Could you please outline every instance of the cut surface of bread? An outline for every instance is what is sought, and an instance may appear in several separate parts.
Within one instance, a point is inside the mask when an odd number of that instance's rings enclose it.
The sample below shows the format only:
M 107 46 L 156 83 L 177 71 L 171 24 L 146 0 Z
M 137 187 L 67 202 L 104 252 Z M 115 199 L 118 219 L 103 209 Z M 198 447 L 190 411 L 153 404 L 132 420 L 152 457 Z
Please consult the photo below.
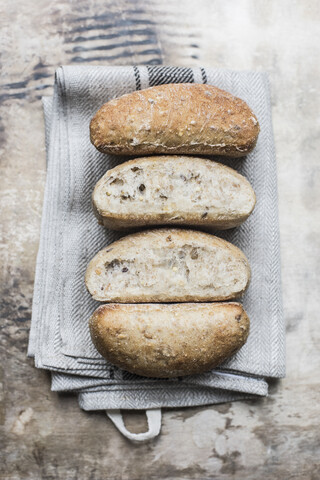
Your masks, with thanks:
M 91 261 L 88 266 L 85 279 L 88 290 L 96 300 L 107 302 L 134 303 L 143 302 L 186 302 L 217 301 L 237 298 L 246 290 L 250 279 L 250 268 L 247 260 L 242 251 L 230 243 L 210 234 L 191 230 L 173 229 L 155 229 L 129 235 L 109 245 L 98 253 Z
M 255 205 L 255 194 L 249 182 L 234 170 L 219 163 L 201 158 L 182 156 L 154 156 L 135 159 L 124 163 L 108 171 L 100 180 L 95 187 L 92 197 L 93 208 L 100 223 L 109 228 L 116 229 L 149 225 L 162 225 L 166 224 L 207 226 L 217 229 L 225 229 L 237 226 L 247 219 Z

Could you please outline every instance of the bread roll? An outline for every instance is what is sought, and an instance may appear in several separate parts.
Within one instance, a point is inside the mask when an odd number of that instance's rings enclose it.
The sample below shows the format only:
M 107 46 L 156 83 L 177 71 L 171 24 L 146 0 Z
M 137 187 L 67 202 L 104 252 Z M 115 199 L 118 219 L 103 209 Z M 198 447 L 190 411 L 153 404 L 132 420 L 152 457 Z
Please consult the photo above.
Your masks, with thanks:
M 155 156 L 135 159 L 119 165 L 106 173 L 97 184 L 93 192 L 92 201 L 95 213 L 101 224 L 112 229 L 118 229 L 130 227 L 171 224 L 176 225 L 191 225 L 211 227 L 217 229 L 228 229 L 239 225 L 248 218 L 255 205 L 255 194 L 248 181 L 234 170 L 216 162 L 199 158 L 180 156 Z
M 149 377 L 174 377 L 201 373 L 209 370 L 217 366 L 240 349 L 246 341 L 249 333 L 249 318 L 239 303 L 214 304 L 210 303 L 194 304 L 186 304 L 147 304 L 133 305 L 107 304 L 99 307 L 90 318 L 89 324 L 92 341 L 102 356 L 115 365 L 132 373 Z
M 107 302 L 134 303 L 145 302 L 190 302 L 217 301 L 236 298 L 244 292 L 248 285 L 250 277 L 250 270 L 248 262 L 244 254 L 236 247 L 230 243 L 212 235 L 197 231 L 177 229 L 157 229 L 129 235 L 109 245 L 98 253 L 90 262 L 86 274 L 86 284 L 89 291 L 96 300 Z
M 152 87 L 148 89 L 131 93 L 110 101 L 102 106 L 92 119 L 90 126 L 91 141 L 98 150 L 104 153 L 127 155 L 169 154 L 191 154 L 220 155 L 234 157 L 240 157 L 248 154 L 255 146 L 259 131 L 259 126 L 256 116 L 244 101 L 216 87 L 202 84 L 169 84 Z

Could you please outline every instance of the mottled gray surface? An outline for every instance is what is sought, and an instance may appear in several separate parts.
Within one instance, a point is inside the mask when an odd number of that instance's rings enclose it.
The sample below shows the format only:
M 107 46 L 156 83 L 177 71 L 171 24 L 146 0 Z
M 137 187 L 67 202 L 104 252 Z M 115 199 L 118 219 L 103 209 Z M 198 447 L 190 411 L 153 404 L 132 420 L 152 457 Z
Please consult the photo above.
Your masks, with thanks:
M 318 96 L 320 40 L 318 1 L 206 0 L 177 2 L 155 1 L 58 0 L 51 2 L 44 0 L 0 0 L 1 102 L 0 151 L 1 217 L 1 324 L 0 407 L 1 441 L 0 478 L 33 480 L 42 479 L 169 479 L 318 479 L 319 475 L 319 402 L 319 328 L 318 324 L 320 252 L 319 117 L 320 101 Z M 26 360 L 26 353 L 35 263 L 38 244 L 45 173 L 44 132 L 40 96 L 52 93 L 53 72 L 58 65 L 82 62 L 97 64 L 148 64 L 205 65 L 224 68 L 265 70 L 269 72 L 272 86 L 274 127 L 278 161 L 284 310 L 287 323 L 287 379 L 271 385 L 271 397 L 255 402 L 244 402 L 211 407 L 164 411 L 162 436 L 148 445 L 133 446 L 121 436 L 103 414 L 81 412 L 74 396 L 51 394 L 48 374 L 34 369 L 32 360 Z M 126 424 L 136 431 L 144 427 L 141 415 L 131 413 Z

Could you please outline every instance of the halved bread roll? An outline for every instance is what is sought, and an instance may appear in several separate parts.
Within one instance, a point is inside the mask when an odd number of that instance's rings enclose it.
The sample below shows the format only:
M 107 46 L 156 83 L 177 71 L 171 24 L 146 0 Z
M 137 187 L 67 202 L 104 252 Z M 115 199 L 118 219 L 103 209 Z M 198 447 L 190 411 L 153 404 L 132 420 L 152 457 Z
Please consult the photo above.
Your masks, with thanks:
M 129 155 L 170 154 L 180 154 L 221 155 L 233 157 L 240 157 L 248 154 L 255 146 L 260 129 L 256 116 L 245 102 L 229 93 L 211 85 L 190 84 L 170 84 L 157 86 L 144 90 L 134 92 L 112 100 L 102 106 L 92 119 L 90 126 L 90 133 L 91 141 L 98 150 L 104 153 Z
M 85 279 L 88 290 L 96 300 L 107 302 L 134 303 L 145 302 L 195 302 L 217 301 L 237 298 L 246 290 L 250 279 L 250 268 L 247 260 L 242 251 L 227 241 L 206 233 L 189 230 L 175 229 L 156 229 L 126 236 L 103 249 L 92 259 L 88 266 Z
M 239 303 L 212 303 L 192 304 L 181 304 L 133 304 L 129 305 L 111 304 L 102 305 L 94 312 L 89 322 L 90 331 L 93 343 L 102 356 L 115 365 L 132 373 L 149 377 L 174 377 L 186 375 L 198 374 L 209 370 L 217 366 L 240 349 L 246 341 L 248 336 L 250 323 L 247 314 Z
M 255 203 L 255 194 L 248 181 L 234 170 L 219 163 L 199 158 L 182 156 L 156 156 L 135 159 L 121 164 L 107 172 L 96 185 L 92 197 L 93 208 L 100 223 L 109 228 L 116 229 L 132 227 L 169 224 L 174 225 L 193 225 L 211 227 L 217 229 L 228 229 L 239 225 L 246 220 L 253 210 Z

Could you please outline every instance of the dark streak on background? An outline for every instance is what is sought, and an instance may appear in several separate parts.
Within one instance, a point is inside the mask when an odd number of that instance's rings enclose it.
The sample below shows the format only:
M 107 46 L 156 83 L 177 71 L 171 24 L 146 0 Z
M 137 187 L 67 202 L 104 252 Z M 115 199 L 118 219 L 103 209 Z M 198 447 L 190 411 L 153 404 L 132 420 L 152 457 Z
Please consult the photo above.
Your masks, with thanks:
M 132 8 L 132 4 L 125 7 L 120 2 L 107 6 L 105 12 L 98 13 L 91 15 L 83 15 L 80 5 L 75 4 L 74 13 L 65 18 L 59 13 L 53 15 L 56 34 L 63 38 L 63 42 L 66 46 L 62 56 L 63 61 L 55 64 L 48 64 L 41 58 L 37 58 L 37 63 L 33 68 L 33 73 L 21 78 L 17 77 L 17 81 L 0 85 L 0 103 L 10 99 L 38 101 L 42 95 L 51 95 L 54 71 L 60 64 L 67 64 L 139 65 L 146 65 L 155 66 L 163 64 L 163 56 L 157 30 L 162 24 L 166 26 L 172 25 L 172 29 L 166 28 L 166 38 L 170 38 L 170 42 L 174 48 L 187 49 L 186 54 L 181 50 L 181 58 L 197 59 L 199 46 L 195 41 L 198 35 L 184 29 L 184 23 L 167 11 L 154 20 L 151 5 L 147 4 L 142 7 L 136 1 L 137 9 Z M 110 54 L 97 54 L 97 52 L 110 52 Z M 51 82 L 42 82 L 47 78 L 51 78 Z M 73 46 L 68 50 L 67 46 Z

